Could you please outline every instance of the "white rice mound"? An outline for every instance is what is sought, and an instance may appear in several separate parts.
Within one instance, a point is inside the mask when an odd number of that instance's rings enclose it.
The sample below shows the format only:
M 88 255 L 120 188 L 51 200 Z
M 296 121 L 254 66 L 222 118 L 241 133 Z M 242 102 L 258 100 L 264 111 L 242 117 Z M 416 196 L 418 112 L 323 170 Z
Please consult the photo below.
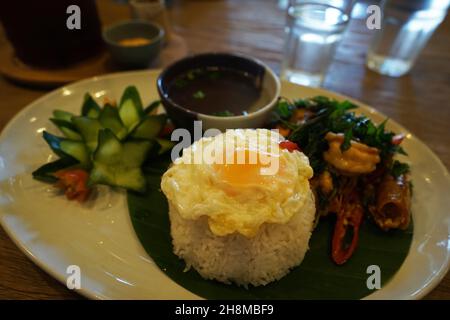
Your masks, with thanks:
M 224 236 L 216 236 L 210 230 L 205 216 L 195 220 L 185 219 L 180 215 L 175 207 L 169 204 L 170 208 L 169 213 L 174 252 L 177 256 L 185 260 L 188 268 L 193 267 L 204 278 L 217 280 L 228 284 L 233 283 L 246 287 L 250 284 L 256 286 L 265 285 L 273 281 L 281 279 L 293 268 L 301 264 L 308 249 L 309 240 L 312 232 L 315 213 L 315 207 L 313 195 L 310 190 L 302 208 L 285 224 L 265 223 L 260 227 L 255 237 L 248 238 L 237 232 Z

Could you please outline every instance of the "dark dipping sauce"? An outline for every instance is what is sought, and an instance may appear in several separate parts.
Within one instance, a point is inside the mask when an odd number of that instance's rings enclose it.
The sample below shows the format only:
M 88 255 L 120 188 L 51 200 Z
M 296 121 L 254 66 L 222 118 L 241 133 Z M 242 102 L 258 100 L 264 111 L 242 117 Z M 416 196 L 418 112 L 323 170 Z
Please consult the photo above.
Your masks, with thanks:
M 209 68 L 195 69 L 191 70 L 177 77 L 169 84 L 168 93 L 171 100 L 182 107 L 203 114 L 218 116 L 227 116 L 244 115 L 255 111 L 261 108 L 270 101 L 267 100 L 268 95 L 262 89 L 262 85 L 260 80 L 253 76 L 244 72 L 231 69 L 207 67 Z

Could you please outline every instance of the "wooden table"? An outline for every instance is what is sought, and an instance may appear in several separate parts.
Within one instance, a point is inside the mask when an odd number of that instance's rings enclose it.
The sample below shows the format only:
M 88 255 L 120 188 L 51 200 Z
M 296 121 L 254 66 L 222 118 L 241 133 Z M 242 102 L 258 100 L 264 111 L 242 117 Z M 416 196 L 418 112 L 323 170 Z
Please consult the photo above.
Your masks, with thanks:
M 327 76 L 324 86 L 328 89 L 351 96 L 377 108 L 412 131 L 430 147 L 441 159 L 448 168 L 450 167 L 450 108 L 449 104 L 450 76 L 449 54 L 450 50 L 450 19 L 446 19 L 436 32 L 411 73 L 404 77 L 396 79 L 382 76 L 368 70 L 364 64 L 369 38 L 362 20 L 354 20 L 351 24 L 348 33 L 339 48 Z M 172 24 L 175 32 L 184 37 L 191 53 L 210 51 L 228 51 L 245 53 L 257 57 L 279 71 L 283 40 L 284 13 L 277 8 L 276 0 L 268 1 L 259 0 L 235 1 L 191 1 L 180 2 L 175 1 L 169 11 Z M 36 266 L 21 253 L 4 232 L 0 228 L 0 299 L 74 299 L 81 298 L 77 294 L 67 289 Z M 0 77 L 0 129 L 4 126 L 18 111 L 48 91 L 17 86 Z M 128 17 L 129 12 L 126 6 L 113 4 L 110 0 L 99 0 L 100 13 L 104 24 Z M 440 285 L 426 297 L 430 299 L 450 299 L 450 275 L 447 275 Z M 4 36 L 0 31 L 0 45 L 6 41 Z

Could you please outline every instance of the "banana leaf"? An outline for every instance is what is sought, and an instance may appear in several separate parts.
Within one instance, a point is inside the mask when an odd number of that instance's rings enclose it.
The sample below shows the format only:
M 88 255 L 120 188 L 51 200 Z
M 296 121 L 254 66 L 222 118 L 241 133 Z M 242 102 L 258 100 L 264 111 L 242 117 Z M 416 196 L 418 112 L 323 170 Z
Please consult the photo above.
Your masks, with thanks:
M 140 194 L 132 192 L 128 192 L 128 204 L 131 220 L 138 238 L 148 254 L 168 277 L 186 289 L 204 298 L 211 299 L 360 299 L 374 292 L 367 287 L 367 281 L 371 273 L 367 273 L 367 268 L 372 265 L 380 266 L 381 273 L 381 284 L 382 288 L 388 282 L 401 266 L 408 253 L 412 239 L 413 229 L 412 224 L 407 231 L 399 231 L 385 232 L 378 229 L 372 222 L 367 219 L 362 223 L 358 248 L 350 260 L 342 266 L 338 266 L 333 263 L 330 256 L 330 244 L 334 223 L 334 217 L 323 219 L 314 230 L 310 243 L 310 249 L 307 253 L 302 264 L 294 269 L 287 275 L 281 279 L 265 286 L 244 288 L 234 285 L 229 285 L 210 280 L 204 280 L 194 269 L 184 272 L 186 263 L 173 254 L 171 240 L 167 200 L 160 190 L 160 182 L 161 176 L 170 162 L 166 159 L 161 159 L 144 170 L 148 183 L 148 188 L 146 194 Z

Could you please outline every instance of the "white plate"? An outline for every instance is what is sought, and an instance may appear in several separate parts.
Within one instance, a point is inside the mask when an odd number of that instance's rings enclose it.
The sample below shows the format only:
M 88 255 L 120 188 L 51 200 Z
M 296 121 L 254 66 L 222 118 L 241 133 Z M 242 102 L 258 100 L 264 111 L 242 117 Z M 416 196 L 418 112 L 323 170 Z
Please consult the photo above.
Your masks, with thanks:
M 147 255 L 136 237 L 130 221 L 124 193 L 113 193 L 106 191 L 92 204 L 87 206 L 65 200 L 64 196 L 56 196 L 51 187 L 32 179 L 31 172 L 45 162 L 55 159 L 42 137 L 42 129 L 58 132 L 48 119 L 55 108 L 79 112 L 83 95 L 88 91 L 101 101 L 104 96 L 117 100 L 126 86 L 137 85 L 145 104 L 157 98 L 155 79 L 158 74 L 157 70 L 114 74 L 90 79 L 75 83 L 52 92 L 32 103 L 17 115 L 6 127 L 0 136 L 0 222 L 14 242 L 38 265 L 62 283 L 66 283 L 68 265 L 78 265 L 81 270 L 81 294 L 91 298 L 114 299 L 194 299 L 199 298 L 168 278 Z M 414 234 L 410 252 L 401 268 L 387 285 L 367 298 L 373 299 L 413 299 L 422 297 L 438 284 L 448 270 L 450 251 L 449 239 L 450 215 L 450 178 L 446 169 L 433 152 L 423 143 L 398 124 L 390 120 L 388 127 L 397 132 L 408 133 L 404 146 L 409 154 L 407 161 L 411 164 L 414 193 L 412 208 L 414 223 Z M 320 89 L 302 87 L 287 83 L 282 83 L 282 96 L 293 98 L 321 95 L 342 99 L 346 97 Z M 367 115 L 377 122 L 384 120 L 385 116 L 355 100 Z

